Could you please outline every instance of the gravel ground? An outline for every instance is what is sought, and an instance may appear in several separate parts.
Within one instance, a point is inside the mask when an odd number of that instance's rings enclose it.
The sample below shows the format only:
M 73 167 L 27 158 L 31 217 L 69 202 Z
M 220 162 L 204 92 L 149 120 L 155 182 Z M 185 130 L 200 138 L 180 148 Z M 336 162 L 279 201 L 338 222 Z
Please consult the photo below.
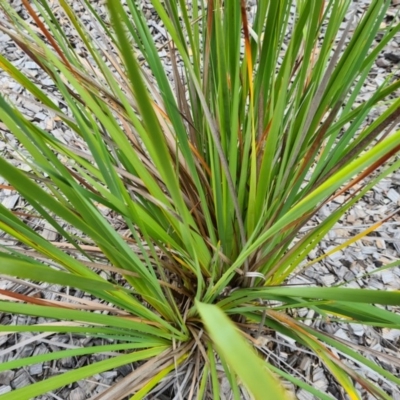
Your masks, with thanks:
M 400 258 L 400 215 L 396 214 L 377 230 L 343 250 L 330 255 L 290 280 L 291 284 L 330 286 L 341 283 L 346 287 L 369 288 L 380 290 L 400 290 L 400 267 L 368 276 L 364 275 Z M 319 247 L 308 255 L 310 262 L 396 211 L 400 206 L 400 171 L 385 179 L 371 191 L 352 209 L 342 219 L 322 241 Z M 312 311 L 300 308 L 297 315 L 307 319 L 306 323 L 321 329 L 361 351 L 361 345 L 369 349 L 363 353 L 399 377 L 400 367 L 400 330 L 378 329 L 359 325 L 344 326 L 315 319 Z M 286 337 L 272 336 L 266 339 L 271 343 L 268 357 L 321 390 L 331 394 L 336 398 L 342 398 L 342 391 L 312 354 L 300 349 Z M 10 335 L 0 333 L 0 363 L 17 358 L 41 354 L 59 349 L 101 344 L 101 339 L 90 339 L 64 335 L 45 334 L 37 335 L 30 334 Z M 56 116 L 43 109 L 38 103 L 4 72 L 0 70 L 0 91 L 16 103 L 27 117 L 62 141 L 69 142 L 77 140 L 73 133 L 65 128 Z M 107 357 L 107 355 L 94 355 L 34 365 L 27 368 L 0 373 L 0 395 L 14 389 Z M 134 366 L 125 366 L 114 371 L 106 372 L 38 398 L 43 399 L 81 400 L 94 397 L 103 390 L 126 376 Z M 365 102 L 390 73 L 399 77 L 398 64 L 400 60 L 400 35 L 393 39 L 377 61 L 359 100 Z M 0 52 L 22 71 L 36 79 L 44 89 L 52 92 L 52 97 L 64 108 L 62 100 L 53 89 L 51 80 L 13 44 L 8 36 L 0 33 Z M 40 293 L 43 298 L 49 300 L 58 300 L 64 288 L 54 286 L 39 286 L 1 277 L 0 289 L 12 290 L 22 294 Z M 0 156 L 18 160 L 18 143 L 0 121 Z M 29 208 L 18 194 L 0 188 L 0 202 L 9 209 L 16 211 L 29 212 Z M 143 5 L 154 37 L 163 45 L 166 39 L 164 29 L 145 0 Z M 19 323 L 31 324 L 44 322 L 42 318 L 16 317 L 0 313 L 0 324 L 5 325 Z M 48 240 L 57 241 L 57 235 L 48 224 L 38 220 L 31 220 L 31 224 Z M 320 210 L 318 216 L 303 231 L 325 219 L 345 198 L 339 196 L 334 202 Z M 400 9 L 400 0 L 394 1 L 387 14 L 386 23 L 390 23 Z M 379 381 L 382 388 L 391 389 L 393 399 L 400 399 L 400 389 L 386 382 Z M 355 1 L 353 7 L 359 17 L 369 1 Z M 11 0 L 11 4 L 29 21 L 20 0 Z M 164 47 L 161 51 L 166 70 L 172 72 L 167 52 Z M 0 244 L 9 246 L 17 244 L 0 232 Z M 64 295 L 73 295 L 85 301 L 91 301 L 83 292 L 70 291 Z M 313 397 L 299 389 L 296 393 L 298 399 L 305 400 Z M 369 378 L 378 382 L 378 378 L 371 371 L 363 371 Z M 100 0 L 94 4 L 105 12 L 105 7 Z M 377 115 L 383 110 L 378 108 L 374 111 Z M 399 308 L 391 307 L 393 311 L 400 312 Z M 73 6 L 80 7 L 76 1 Z M 0 185 L 4 183 L 0 177 Z

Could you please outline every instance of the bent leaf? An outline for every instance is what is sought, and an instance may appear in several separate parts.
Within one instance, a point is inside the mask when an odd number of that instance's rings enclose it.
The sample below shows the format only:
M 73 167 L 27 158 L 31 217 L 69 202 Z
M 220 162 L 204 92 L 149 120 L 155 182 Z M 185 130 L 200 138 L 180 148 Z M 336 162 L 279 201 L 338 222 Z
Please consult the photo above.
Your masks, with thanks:
M 212 305 L 196 302 L 196 306 L 211 338 L 219 354 L 228 364 L 253 395 L 256 400 L 264 400 L 267 392 L 271 399 L 289 399 L 290 397 L 279 381 L 267 367 L 267 364 L 262 361 L 254 352 L 246 341 L 239 333 L 232 322 L 218 307 Z

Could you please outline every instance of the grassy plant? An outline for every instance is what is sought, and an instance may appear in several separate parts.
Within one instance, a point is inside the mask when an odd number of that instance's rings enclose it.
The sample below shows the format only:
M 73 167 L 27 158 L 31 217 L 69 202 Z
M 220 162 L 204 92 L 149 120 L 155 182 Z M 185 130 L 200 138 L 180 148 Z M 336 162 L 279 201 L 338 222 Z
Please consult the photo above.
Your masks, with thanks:
M 400 305 L 400 292 L 312 287 L 287 286 L 287 278 L 312 264 L 307 257 L 329 230 L 373 185 L 400 166 L 394 156 L 400 149 L 400 131 L 395 130 L 400 114 L 400 98 L 388 99 L 400 86 L 400 81 L 386 80 L 367 102 L 357 103 L 357 97 L 378 54 L 400 29 L 396 24 L 382 31 L 380 43 L 374 43 L 390 1 L 374 1 L 357 24 L 351 19 L 339 30 L 351 0 L 297 0 L 295 8 L 291 0 L 259 1 L 255 17 L 250 21 L 244 0 L 192 2 L 151 0 L 168 37 L 162 47 L 154 42 L 141 8 L 132 0 L 108 0 L 109 18 L 101 18 L 88 0 L 80 0 L 91 19 L 91 31 L 66 0 L 60 0 L 56 15 L 47 0 L 22 1 L 34 23 L 29 24 L 13 11 L 7 0 L 1 0 L 0 29 L 50 76 L 66 108 L 62 108 L 47 91 L 0 54 L 0 66 L 75 135 L 75 141 L 65 143 L 31 121 L 3 94 L 0 98 L 0 118 L 20 142 L 18 164 L 0 157 L 0 173 L 32 208 L 27 217 L 0 206 L 0 229 L 21 243 L 16 247 L 3 246 L 0 255 L 0 273 L 26 280 L 60 285 L 89 293 L 96 302 L 85 303 L 80 299 L 51 301 L 3 290 L 0 311 L 49 318 L 49 324 L 0 326 L 2 332 L 64 332 L 107 339 L 107 345 L 65 350 L 1 363 L 0 371 L 60 358 L 113 351 L 117 355 L 0 396 L 5 399 L 28 399 L 121 365 L 138 362 L 137 369 L 98 398 L 139 399 L 169 381 L 182 398 L 221 398 L 221 367 L 235 399 L 242 398 L 245 390 L 257 399 L 292 397 L 282 384 L 286 380 L 324 400 L 331 397 L 272 362 L 265 361 L 265 336 L 276 332 L 294 340 L 298 346 L 311 350 L 352 400 L 362 398 L 357 383 L 378 398 L 389 399 L 391 395 L 350 367 L 346 359 L 370 369 L 395 388 L 400 380 L 348 343 L 309 326 L 295 312 L 299 307 L 313 310 L 317 318 L 399 329 L 400 316 L 377 305 Z M 345 193 L 345 201 L 326 219 L 300 235 L 300 231 L 326 203 Z M 30 226 L 30 217 L 47 221 L 59 235 L 57 242 L 48 241 Z M 369 125 L 365 124 L 369 112 L 386 100 L 387 110 Z M 172 76 L 168 75 L 159 53 L 167 48 L 172 64 Z M 74 36 L 67 35 L 61 21 L 67 19 Z M 345 244 L 368 234 L 369 229 Z

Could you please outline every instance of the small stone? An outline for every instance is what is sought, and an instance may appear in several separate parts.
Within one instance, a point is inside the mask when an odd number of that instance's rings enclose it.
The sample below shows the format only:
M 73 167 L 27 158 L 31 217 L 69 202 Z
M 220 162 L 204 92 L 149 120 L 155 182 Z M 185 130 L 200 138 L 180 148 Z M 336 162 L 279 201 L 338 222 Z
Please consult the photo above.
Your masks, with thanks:
M 397 204 L 400 199 L 400 195 L 397 191 L 392 188 L 388 191 L 387 196 L 387 197 L 393 202 Z
M 55 126 L 55 122 L 54 119 L 50 118 L 46 120 L 46 122 L 45 129 L 49 131 L 52 131 L 53 130 Z
M 343 204 L 345 200 L 345 196 L 344 195 L 340 195 L 336 197 L 332 200 L 335 202 L 339 204 Z
M 358 206 L 354 207 L 354 212 L 357 218 L 363 219 L 366 218 L 367 215 L 363 208 L 360 207 L 362 206 Z
M 10 383 L 13 379 L 15 375 L 15 372 L 10 370 L 6 371 L 4 371 L 0 373 L 0 385 L 9 385 Z
M 399 290 L 400 288 L 400 279 L 394 276 L 394 278 L 389 284 L 390 288 L 392 289 Z
M 300 389 L 296 394 L 297 399 L 300 400 L 313 400 L 314 398 L 314 396 L 310 393 L 304 389 Z
M 37 65 L 35 62 L 29 61 L 25 63 L 24 67 L 28 69 L 39 69 L 38 63 Z
M 325 379 L 325 374 L 323 369 L 319 367 L 313 371 L 313 382 L 315 382 L 322 379 Z
M 43 230 L 41 234 L 42 237 L 49 241 L 55 241 L 55 240 L 57 237 L 57 233 L 52 225 L 46 221 L 44 225 Z
M 296 341 L 296 340 L 279 332 L 277 332 L 277 336 L 289 343 L 289 344 L 294 345 L 295 345 Z
M 368 285 L 370 289 L 375 289 L 380 290 L 384 289 L 384 285 L 379 281 L 375 278 L 373 278 L 369 281 L 369 285 Z
M 125 377 L 130 373 L 133 371 L 132 366 L 130 365 L 125 365 L 118 368 L 117 369 L 118 372 L 124 377 Z
M 379 380 L 379 375 L 375 372 L 371 370 L 368 369 L 366 372 L 366 376 L 370 379 L 376 382 L 380 381 Z
M 67 368 L 68 369 L 73 367 L 74 363 L 73 357 L 66 357 L 60 360 L 60 364 L 63 368 Z
M 45 79 L 44 79 L 41 81 L 42 85 L 49 86 L 54 85 L 54 81 L 52 79 L 48 78 L 47 78 Z
M 23 105 L 25 109 L 26 109 L 35 113 L 35 114 L 39 113 L 42 109 L 37 105 L 31 102 L 25 102 Z
M 9 385 L 5 385 L 7 386 L 0 386 L 0 395 L 2 395 L 11 391 L 12 389 L 13 388 Z
M 337 228 L 335 230 L 337 237 L 341 238 L 345 238 L 349 236 L 349 233 L 347 229 Z
M 392 399 L 395 400 L 400 400 L 400 392 L 398 391 L 394 392 L 392 394 Z
M 111 379 L 115 378 L 118 374 L 118 372 L 116 371 L 107 371 L 102 373 L 101 372 L 100 376 L 105 379 Z
M 35 114 L 35 118 L 42 121 L 45 120 L 46 116 L 44 113 L 40 112 Z
M 343 279 L 346 281 L 350 281 L 354 279 L 355 277 L 354 273 L 351 271 L 347 271 L 344 276 Z
M 30 375 L 34 376 L 35 375 L 41 375 L 43 372 L 43 364 L 41 363 L 37 364 L 35 364 L 31 366 L 30 365 L 29 371 Z
M 19 194 L 15 194 L 7 197 L 4 199 L 3 198 L 2 205 L 6 208 L 12 210 L 15 206 L 17 202 L 20 197 Z
M 313 386 L 317 389 L 323 392 L 325 392 L 328 386 L 328 381 L 325 375 L 325 373 L 323 369 L 319 367 L 320 368 L 316 368 L 313 374 Z
M 346 332 L 341 328 L 339 329 L 335 332 L 335 336 L 342 339 L 349 341 L 350 341 L 350 339 L 347 333 L 348 332 Z
M 328 257 L 332 262 L 338 261 L 343 258 L 343 252 L 340 250 L 329 255 Z M 329 246 L 326 250 L 327 253 L 335 249 L 338 246 Z
M 279 359 L 284 360 L 282 361 L 286 361 L 288 358 L 288 353 L 280 351 L 279 354 Z
M 392 329 L 384 328 L 382 330 L 382 337 L 387 340 L 394 341 L 396 341 L 400 336 L 400 330 L 396 329 Z
M 300 364 L 299 368 L 304 371 L 306 371 L 310 368 L 311 364 L 311 360 L 310 357 L 304 356 L 301 361 Z
M 328 274 L 330 275 L 325 275 L 320 277 L 320 281 L 322 282 L 324 286 L 329 286 L 333 284 L 336 280 L 334 275 L 332 274 Z
M 31 383 L 28 373 L 25 370 L 21 369 L 16 374 L 15 378 L 10 382 L 11 386 L 13 389 L 17 389 L 28 385 Z
M 387 60 L 383 58 L 378 58 L 376 61 L 376 65 L 380 68 L 388 68 L 386 67 L 390 66 L 390 62 Z
M 0 41 L 1 43 L 5 43 L 9 41 L 10 41 L 10 37 L 6 34 L 1 33 L 0 36 Z
M 85 393 L 83 392 L 82 388 L 78 387 L 71 391 L 69 398 L 69 400 L 84 400 L 86 397 Z
M 312 260 L 316 258 L 317 257 L 317 253 L 315 249 L 311 250 L 308 254 L 308 257 Z
M 31 356 L 34 351 L 34 347 L 35 348 L 33 343 L 27 343 L 22 349 L 19 354 L 19 357 L 23 358 Z
M 392 272 L 393 271 L 387 270 L 383 271 L 382 270 L 381 277 L 384 284 L 388 284 L 390 283 L 394 280 L 394 276 Z
M 363 336 L 365 332 L 363 326 L 359 324 L 350 324 L 351 329 L 355 336 L 361 337 Z
M 400 55 L 396 54 L 392 52 L 388 53 L 385 53 L 384 55 L 385 59 L 386 59 L 394 63 L 398 63 L 400 60 Z
M 353 214 L 349 214 L 347 217 L 347 222 L 351 224 L 353 224 L 354 223 L 356 219 L 354 215 Z
M 384 240 L 380 239 L 378 239 L 377 238 L 376 243 L 377 248 L 385 250 L 383 249 L 386 249 L 386 245 Z
M 312 309 L 311 308 L 308 312 L 304 322 L 305 325 L 310 326 L 311 326 L 311 325 L 313 321 L 313 319 L 315 315 L 315 311 Z

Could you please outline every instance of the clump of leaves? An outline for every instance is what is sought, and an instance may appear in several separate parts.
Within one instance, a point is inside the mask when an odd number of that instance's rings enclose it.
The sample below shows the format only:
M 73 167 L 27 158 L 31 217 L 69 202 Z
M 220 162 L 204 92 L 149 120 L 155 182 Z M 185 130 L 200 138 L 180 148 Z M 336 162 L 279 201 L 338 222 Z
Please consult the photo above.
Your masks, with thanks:
M 89 0 L 80 0 L 81 10 L 65 1 L 22 0 L 32 23 L 27 23 L 3 0 L 0 29 L 51 77 L 66 110 L 36 82 L 0 54 L 0 65 L 75 136 L 69 142 L 61 140 L 24 116 L 3 94 L 0 98 L 0 118 L 19 141 L 21 169 L 13 161 L 0 158 L 0 174 L 34 209 L 29 216 L 0 207 L 0 229 L 19 241 L 19 247 L 1 247 L 0 273 L 29 281 L 60 285 L 89 293 L 95 302 L 61 294 L 56 302 L 2 290 L 8 300 L 0 301 L 0 311 L 56 319 L 56 323 L 2 326 L 4 332 L 61 332 L 107 339 L 110 344 L 59 351 L 1 363 L 0 371 L 70 356 L 114 351 L 113 356 L 0 396 L 6 399 L 29 399 L 93 375 L 137 361 L 136 370 L 95 398 L 143 398 L 149 393 L 162 392 L 169 384 L 180 398 L 223 398 L 222 370 L 235 400 L 249 393 L 257 399 L 291 397 L 282 382 L 290 382 L 322 399 L 332 398 L 273 359 L 264 362 L 268 349 L 265 338 L 279 334 L 291 338 L 298 347 L 312 351 L 351 399 L 361 398 L 356 383 L 380 399 L 391 396 L 348 363 L 375 371 L 393 389 L 400 381 L 357 347 L 304 323 L 295 310 L 308 307 L 317 318 L 399 329 L 400 316 L 374 305 L 400 305 L 400 293 L 356 289 L 287 286 L 287 278 L 309 266 L 307 255 L 346 212 L 378 181 L 400 166 L 400 161 L 392 158 L 400 149 L 400 131 L 393 131 L 400 117 L 400 99 L 387 100 L 400 87 L 400 82 L 387 80 L 363 103 L 356 101 L 378 54 L 400 29 L 396 24 L 381 32 L 381 41 L 375 42 L 390 1 L 374 1 L 357 24 L 347 16 L 350 0 L 259 1 L 253 18 L 247 11 L 245 0 L 175 2 L 151 0 L 154 10 L 163 26 L 164 43 L 155 42 L 142 9 L 132 0 L 108 0 L 109 19 L 100 16 Z M 327 218 L 300 235 L 301 230 L 325 204 L 345 193 L 345 201 Z M 42 218 L 58 233 L 58 241 L 48 241 L 30 226 L 30 218 Z M 364 125 L 370 111 L 385 101 L 388 108 L 368 126 Z M 168 72 L 161 54 L 166 49 L 173 68 Z

